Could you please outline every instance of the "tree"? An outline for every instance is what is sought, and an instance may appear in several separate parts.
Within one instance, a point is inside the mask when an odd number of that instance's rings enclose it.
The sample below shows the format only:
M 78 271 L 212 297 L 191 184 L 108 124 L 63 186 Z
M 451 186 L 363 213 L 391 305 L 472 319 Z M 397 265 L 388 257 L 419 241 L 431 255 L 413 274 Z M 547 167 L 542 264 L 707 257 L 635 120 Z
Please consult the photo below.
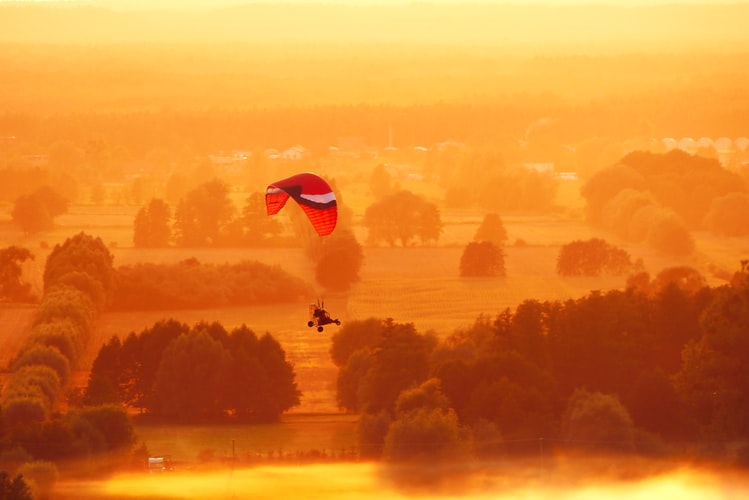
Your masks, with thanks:
M 136 247 L 149 247 L 151 248 L 168 246 L 171 238 L 171 230 L 170 223 L 171 213 L 169 207 L 164 200 L 153 198 L 146 206 L 142 207 L 135 216 L 133 242 Z
M 203 184 L 188 193 L 185 198 L 181 199 L 175 212 L 174 223 L 175 238 L 178 246 L 186 247 L 193 246 L 202 247 L 220 245 L 225 225 L 231 222 L 235 209 L 229 197 L 229 188 L 224 182 L 218 179 L 213 180 Z
M 388 320 L 379 343 L 372 352 L 371 366 L 362 379 L 359 391 L 361 409 L 366 412 L 375 413 L 381 410 L 394 411 L 396 399 L 402 390 L 421 383 L 427 379 L 429 368 L 429 355 L 434 347 L 434 339 L 418 334 L 413 324 L 398 324 Z
M 343 230 L 330 235 L 322 244 L 322 253 L 317 263 L 315 273 L 317 282 L 331 291 L 348 291 L 352 284 L 359 281 L 359 273 L 364 257 L 362 247 L 351 232 Z
M 676 388 L 687 404 L 708 439 L 746 439 L 749 434 L 748 420 L 749 410 L 749 380 L 746 376 L 746 368 L 749 358 L 749 280 L 717 289 L 713 299 L 701 316 L 702 336 L 686 345 L 682 354 L 682 368 L 676 376 Z
M 150 409 L 156 404 L 155 385 L 163 354 L 172 341 L 190 331 L 189 326 L 172 319 L 156 322 L 151 328 L 143 330 L 138 336 L 133 332 L 123 341 L 119 356 L 120 368 L 115 379 L 121 401 L 130 406 L 142 409 Z M 102 368 L 107 369 L 106 356 L 102 363 Z M 102 372 L 98 369 L 96 373 Z
M 634 451 L 634 426 L 631 418 L 627 410 L 615 395 L 605 394 L 579 389 L 570 397 L 562 422 L 564 440 L 568 440 L 572 446 L 592 450 L 626 452 Z
M 33 366 L 46 366 L 54 370 L 58 376 L 62 385 L 66 384 L 69 380 L 71 371 L 70 366 L 70 362 L 56 347 L 37 344 L 33 344 L 20 351 L 11 363 L 11 368 L 15 373 L 24 367 Z
M 123 401 L 119 394 L 118 382 L 122 371 L 122 363 L 120 359 L 122 347 L 119 337 L 113 336 L 110 341 L 101 346 L 93 363 L 89 376 L 87 385 L 84 391 L 83 402 L 90 406 L 112 403 L 119 403 Z
M 62 244 L 57 244 L 47 258 L 43 278 L 45 291 L 58 283 L 61 277 L 71 272 L 77 271 L 84 272 L 101 284 L 106 297 L 110 296 L 114 287 L 114 281 L 113 256 L 99 237 L 93 237 L 82 232 L 68 239 Z
M 563 276 L 597 276 L 603 272 L 618 275 L 624 274 L 631 270 L 632 266 L 629 254 L 624 250 L 613 246 L 598 238 L 593 238 L 585 241 L 577 240 L 563 246 L 560 250 L 557 260 L 557 273 Z
M 390 194 L 393 187 L 392 175 L 387 170 L 384 164 L 378 164 L 372 171 L 369 180 L 369 190 L 376 199 L 380 199 Z
M 42 186 L 32 193 L 18 197 L 15 201 L 11 214 L 13 220 L 26 234 L 33 234 L 54 229 L 54 218 L 59 215 L 64 214 L 67 210 L 67 200 L 55 190 L 47 186 Z
M 643 175 L 630 166 L 620 163 L 597 171 L 586 183 L 580 192 L 587 201 L 587 214 L 591 222 L 601 225 L 602 218 L 606 212 L 605 207 L 609 201 L 615 197 L 621 191 L 627 189 L 638 191 L 643 189 L 645 182 Z
M 190 333 L 176 338 L 164 350 L 154 385 L 154 400 L 157 404 L 157 413 L 173 419 L 188 421 L 205 418 L 215 418 L 222 414 L 218 390 L 228 371 L 230 360 L 230 353 L 218 341 L 214 339 L 204 330 L 193 329 Z
M 395 460 L 418 458 L 443 459 L 456 457 L 460 448 L 460 430 L 455 412 L 449 408 L 448 398 L 441 392 L 439 379 L 431 378 L 415 388 L 403 390 L 397 398 L 395 406 L 395 419 L 390 425 L 385 440 L 384 454 L 388 459 Z
M 71 411 L 68 417 L 71 421 L 85 422 L 86 426 L 91 428 L 92 439 L 100 440 L 101 448 L 92 451 L 111 451 L 127 448 L 135 443 L 136 437 L 132 423 L 126 409 L 119 405 L 113 404 L 106 404 L 94 406 L 88 406 Z M 78 424 L 77 428 L 84 427 Z
M 371 366 L 371 353 L 364 349 L 359 349 L 351 354 L 343 365 L 339 366 L 339 369 L 336 381 L 336 397 L 339 408 L 352 412 L 359 412 L 361 408 L 360 388 L 363 380 Z
M 240 218 L 242 229 L 244 239 L 251 245 L 256 245 L 260 244 L 269 238 L 278 235 L 282 232 L 283 228 L 278 218 L 266 216 L 265 194 L 257 192 L 250 195 L 247 199 Z
M 369 206 L 365 211 L 364 224 L 369 229 L 369 239 L 374 243 L 383 241 L 393 246 L 399 241 L 405 248 L 413 239 L 419 238 L 423 244 L 429 241 L 437 241 L 442 230 L 442 223 L 436 205 L 409 191 L 403 190 L 385 197 Z
M 500 248 L 503 247 L 507 239 L 507 233 L 501 218 L 497 213 L 487 213 L 477 229 L 473 239 L 476 242 L 488 241 Z
M 11 479 L 7 471 L 0 471 L 0 499 L 7 500 L 33 500 L 34 498 L 30 488 L 24 479 L 22 474 L 18 474 L 15 478 Z
M 54 485 L 59 477 L 59 472 L 57 467 L 52 461 L 36 460 L 21 465 L 18 470 L 19 476 L 24 478 L 28 484 L 30 488 L 34 498 L 44 499 L 53 497 L 53 491 Z
M 388 324 L 380 319 L 376 318 L 369 318 L 364 320 L 352 320 L 347 322 L 338 330 L 333 335 L 331 341 L 330 354 L 331 358 L 336 366 L 341 367 L 345 366 L 351 356 L 357 351 L 364 348 L 368 349 L 374 347 L 382 340 L 382 336 Z
M 27 248 L 11 246 L 0 250 L 0 298 L 15 301 L 28 301 L 33 299 L 30 284 L 22 281 L 22 265 L 25 261 L 34 259 L 33 255 Z
M 645 237 L 638 238 L 635 231 L 633 231 L 632 224 L 633 219 L 640 210 L 647 207 L 657 208 L 657 204 L 652 194 L 645 192 L 629 188 L 624 188 L 609 200 L 604 206 L 604 212 L 601 216 L 601 223 L 607 229 L 613 232 L 618 236 L 629 241 L 641 241 Z
M 666 255 L 676 257 L 683 257 L 691 255 L 695 249 L 695 243 L 693 238 L 686 226 L 676 214 L 664 213 L 653 221 L 650 227 L 647 239 L 648 244 L 655 249 Z
M 491 241 L 475 241 L 469 243 L 465 248 L 460 261 L 460 276 L 465 277 L 490 276 L 505 276 L 504 260 L 504 256 L 501 248 Z
M 730 193 L 713 201 L 709 211 L 705 217 L 705 225 L 709 230 L 715 234 L 725 236 L 733 236 L 737 237 L 744 236 L 749 234 L 749 203 L 749 195 L 745 193 Z

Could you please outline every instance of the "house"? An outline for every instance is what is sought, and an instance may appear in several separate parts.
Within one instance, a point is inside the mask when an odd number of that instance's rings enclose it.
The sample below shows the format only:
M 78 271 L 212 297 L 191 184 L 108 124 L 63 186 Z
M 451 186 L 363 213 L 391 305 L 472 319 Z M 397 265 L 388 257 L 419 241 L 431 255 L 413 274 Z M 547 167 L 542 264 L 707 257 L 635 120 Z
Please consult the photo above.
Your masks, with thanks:
M 280 157 L 281 159 L 286 160 L 296 161 L 301 160 L 309 156 L 309 151 L 301 145 L 295 145 L 281 152 Z

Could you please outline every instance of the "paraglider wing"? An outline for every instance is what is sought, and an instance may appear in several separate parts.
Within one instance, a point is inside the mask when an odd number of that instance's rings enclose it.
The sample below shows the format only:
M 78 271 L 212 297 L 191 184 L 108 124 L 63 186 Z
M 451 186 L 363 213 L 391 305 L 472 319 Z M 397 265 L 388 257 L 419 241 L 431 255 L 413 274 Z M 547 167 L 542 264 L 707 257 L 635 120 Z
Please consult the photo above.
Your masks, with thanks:
M 273 215 L 279 212 L 285 205 L 289 197 L 295 200 L 302 208 L 318 234 L 322 236 L 328 235 L 334 230 L 337 220 L 337 203 L 334 193 L 326 181 L 314 173 L 302 173 L 273 183 L 268 186 L 266 192 L 266 207 L 268 215 Z

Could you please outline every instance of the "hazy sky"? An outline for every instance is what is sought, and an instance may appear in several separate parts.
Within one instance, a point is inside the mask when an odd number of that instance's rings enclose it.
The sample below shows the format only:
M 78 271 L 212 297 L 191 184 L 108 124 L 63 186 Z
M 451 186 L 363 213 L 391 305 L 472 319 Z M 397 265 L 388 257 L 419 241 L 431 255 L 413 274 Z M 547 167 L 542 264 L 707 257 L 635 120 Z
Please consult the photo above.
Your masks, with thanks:
M 704 4 L 717 3 L 728 4 L 747 3 L 749 0 L 0 0 L 0 3 L 20 3 L 24 2 L 35 3 L 51 2 L 56 3 L 82 3 L 99 6 L 103 6 L 120 10 L 166 8 L 170 9 L 199 8 L 208 9 L 218 7 L 251 3 L 290 4 L 333 4 L 356 5 L 406 5 L 414 3 L 453 4 L 469 3 L 494 4 L 519 4 L 552 5 L 556 6 L 589 4 L 602 5 L 620 5 L 624 6 L 641 5 L 672 4 Z

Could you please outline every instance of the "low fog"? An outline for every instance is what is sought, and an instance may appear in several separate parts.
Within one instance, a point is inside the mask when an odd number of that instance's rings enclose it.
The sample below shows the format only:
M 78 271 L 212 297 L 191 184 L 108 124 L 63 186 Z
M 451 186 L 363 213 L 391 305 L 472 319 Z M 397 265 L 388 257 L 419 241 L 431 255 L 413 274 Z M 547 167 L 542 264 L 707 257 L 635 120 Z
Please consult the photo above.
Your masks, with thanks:
M 730 472 L 716 472 L 685 465 L 656 463 L 638 464 L 607 458 L 586 460 L 556 460 L 553 465 L 547 462 L 525 464 L 463 464 L 451 466 L 385 466 L 373 463 L 311 465 L 299 466 L 267 466 L 245 469 L 221 469 L 152 474 L 119 474 L 107 480 L 59 483 L 55 498 L 103 499 L 150 498 L 158 499 L 247 498 L 294 498 L 303 492 L 306 498 L 342 499 L 347 498 L 367 499 L 448 498 L 454 497 L 499 498 L 506 500 L 536 500 L 554 498 L 561 500 L 583 500 L 604 498 L 608 500 L 661 500 L 665 498 L 682 500 L 727 499 L 742 498 L 749 493 L 746 475 Z

